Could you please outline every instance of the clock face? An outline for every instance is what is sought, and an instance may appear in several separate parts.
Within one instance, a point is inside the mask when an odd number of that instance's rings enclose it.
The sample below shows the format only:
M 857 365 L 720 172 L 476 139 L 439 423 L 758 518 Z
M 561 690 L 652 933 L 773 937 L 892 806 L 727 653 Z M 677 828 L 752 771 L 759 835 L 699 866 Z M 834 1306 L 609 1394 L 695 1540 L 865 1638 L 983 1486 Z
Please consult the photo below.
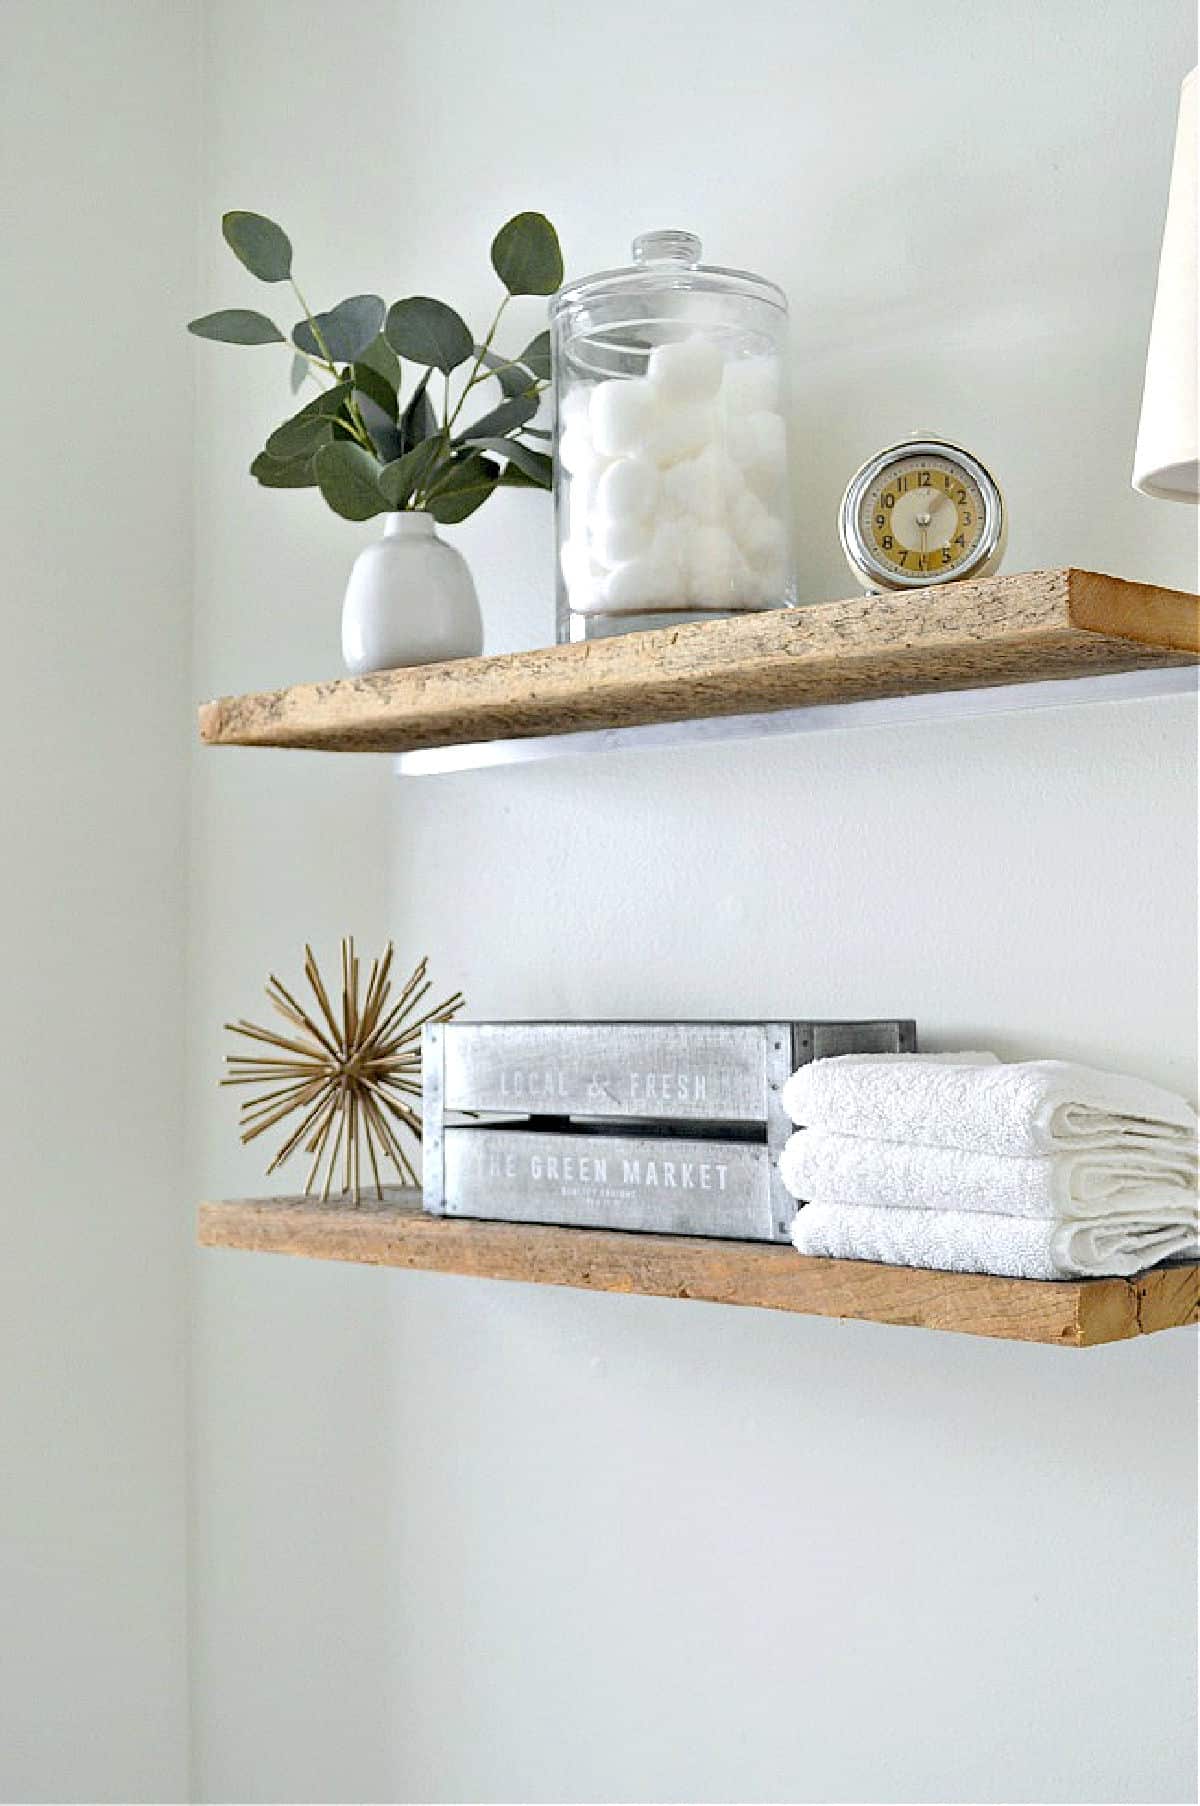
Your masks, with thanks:
M 869 462 L 854 478 L 843 502 L 842 531 L 844 548 L 857 576 L 874 586 L 899 589 L 932 585 L 981 572 L 996 553 L 1002 526 L 1002 505 L 997 487 L 976 460 L 956 447 L 930 440 L 893 447 Z

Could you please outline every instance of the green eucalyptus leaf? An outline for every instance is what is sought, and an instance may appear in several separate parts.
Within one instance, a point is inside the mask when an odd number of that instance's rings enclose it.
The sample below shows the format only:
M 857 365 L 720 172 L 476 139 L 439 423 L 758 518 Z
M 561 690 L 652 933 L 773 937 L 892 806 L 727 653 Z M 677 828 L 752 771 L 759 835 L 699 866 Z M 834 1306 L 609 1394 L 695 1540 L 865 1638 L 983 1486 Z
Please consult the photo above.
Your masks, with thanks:
M 387 510 L 387 503 L 378 485 L 379 465 L 358 443 L 339 441 L 321 446 L 313 461 L 317 481 L 324 498 L 333 511 L 346 519 L 362 521 Z
M 444 446 L 437 439 L 426 439 L 383 468 L 378 479 L 381 491 L 394 509 L 402 509 L 427 482 L 443 454 Z
M 357 369 L 370 368 L 398 395 L 401 385 L 401 363 L 382 331 L 354 360 Z
M 477 439 L 473 437 L 470 443 L 480 449 L 498 454 L 509 460 L 510 467 L 515 468 L 529 485 L 548 490 L 552 488 L 552 460 L 546 455 L 511 438 L 491 437 Z M 504 480 L 514 482 L 505 471 Z
M 483 437 L 504 435 L 525 425 L 538 411 L 539 403 L 536 397 L 517 396 L 507 399 L 464 430 L 458 437 L 459 442 L 476 441 Z
M 471 357 L 474 349 L 473 338 L 465 323 L 455 310 L 434 298 L 415 296 L 396 302 L 388 312 L 385 330 L 388 342 L 401 358 L 449 373 Z
M 543 214 L 527 211 L 512 218 L 499 230 L 491 249 L 492 264 L 510 295 L 551 295 L 561 286 L 563 278 L 563 262 L 556 230 Z
M 336 364 L 351 364 L 378 336 L 384 318 L 385 304 L 379 296 L 359 295 L 344 300 L 332 309 L 313 316 L 320 335 L 318 339 L 308 319 L 298 322 L 291 334 L 295 345 L 314 356 L 326 358 Z
M 329 442 L 333 437 L 333 428 L 329 419 L 319 414 L 297 416 L 270 434 L 266 443 L 266 453 L 277 461 L 300 457 L 311 457 L 321 445 Z
M 271 220 L 257 213 L 245 211 L 230 211 L 222 217 L 222 231 L 227 243 L 242 264 L 254 275 L 264 282 L 273 283 L 287 280 L 291 276 L 292 246 L 285 232 Z
M 391 413 L 378 405 L 368 393 L 355 390 L 355 402 L 358 413 L 369 434 L 381 462 L 385 464 L 398 458 L 404 449 L 398 427 Z
M 252 309 L 223 309 L 188 322 L 187 330 L 200 338 L 238 345 L 258 345 L 285 341 L 283 333 L 264 315 Z
M 530 369 L 540 380 L 549 381 L 551 377 L 551 355 L 550 334 L 548 330 L 537 335 L 520 355 L 520 362 Z
M 351 391 L 350 383 L 340 383 L 321 393 L 271 434 L 266 443 L 266 452 L 278 460 L 313 454 L 320 444 L 327 442 L 333 435 L 333 421 L 341 411 Z
M 293 358 L 291 367 L 289 380 L 291 392 L 295 395 L 301 389 L 307 377 L 309 368 L 307 360 L 297 353 Z
M 276 459 L 264 451 L 257 456 L 250 466 L 250 472 L 262 486 L 273 488 L 296 488 L 314 486 L 317 480 L 313 470 L 313 459 L 308 456 L 300 456 L 288 459 Z
M 500 467 L 491 460 L 476 452 L 457 460 L 446 477 L 439 477 L 435 491 L 427 496 L 426 504 L 436 521 L 443 524 L 455 524 L 465 519 L 485 501 L 497 485 L 501 474 Z
M 394 424 L 398 418 L 399 408 L 396 386 L 385 378 L 372 366 L 361 361 L 353 363 L 351 375 L 356 393 L 367 396 Z
M 477 357 L 494 376 L 506 396 L 515 397 L 529 392 L 535 383 L 532 373 L 522 368 L 520 364 L 493 351 L 477 345 L 474 349 Z
M 436 414 L 427 394 L 427 390 L 432 371 L 427 367 L 399 422 L 403 450 L 406 451 L 435 434 L 438 430 Z

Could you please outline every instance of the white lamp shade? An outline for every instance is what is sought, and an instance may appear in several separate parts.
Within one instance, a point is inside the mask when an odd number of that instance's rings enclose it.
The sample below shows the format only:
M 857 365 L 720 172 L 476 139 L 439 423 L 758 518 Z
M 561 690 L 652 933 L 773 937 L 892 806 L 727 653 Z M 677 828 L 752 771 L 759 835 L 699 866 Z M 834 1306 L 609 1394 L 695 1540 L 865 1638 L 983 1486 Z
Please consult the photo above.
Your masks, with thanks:
M 1197 433 L 1197 340 L 1198 336 L 1197 271 L 1197 70 L 1183 80 L 1175 154 L 1162 247 L 1133 476 L 1134 488 L 1152 497 L 1196 502 L 1200 497 Z

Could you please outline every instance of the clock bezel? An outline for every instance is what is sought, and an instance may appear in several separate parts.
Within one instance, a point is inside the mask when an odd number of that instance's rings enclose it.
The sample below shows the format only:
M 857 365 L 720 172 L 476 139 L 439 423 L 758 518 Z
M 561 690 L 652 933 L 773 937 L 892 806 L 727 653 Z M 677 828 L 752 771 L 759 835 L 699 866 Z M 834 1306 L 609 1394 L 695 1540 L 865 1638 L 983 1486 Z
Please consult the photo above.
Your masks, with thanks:
M 1003 497 L 998 484 L 981 462 L 963 447 L 947 439 L 924 435 L 890 445 L 869 458 L 851 479 L 844 493 L 839 516 L 839 531 L 844 555 L 855 577 L 865 588 L 898 591 L 925 589 L 992 573 L 1001 562 L 1006 538 L 1006 518 Z M 983 521 L 978 544 L 963 562 L 945 572 L 903 574 L 879 563 L 866 541 L 858 518 L 865 493 L 890 464 L 924 456 L 941 458 L 960 464 L 978 488 L 983 502 Z

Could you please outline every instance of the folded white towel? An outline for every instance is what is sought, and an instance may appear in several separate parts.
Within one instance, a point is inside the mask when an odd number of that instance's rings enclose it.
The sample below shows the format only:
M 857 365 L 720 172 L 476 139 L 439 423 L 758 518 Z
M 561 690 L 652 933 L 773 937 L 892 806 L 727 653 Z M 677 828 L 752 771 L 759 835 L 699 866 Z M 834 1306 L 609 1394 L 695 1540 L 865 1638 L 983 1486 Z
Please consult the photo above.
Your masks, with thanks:
M 979 1272 L 1034 1279 L 1131 1275 L 1170 1258 L 1197 1258 L 1198 1248 L 1194 1219 L 1170 1222 L 1162 1212 L 1151 1229 L 1139 1214 L 1118 1213 L 1103 1218 L 1069 1221 L 960 1210 L 899 1209 L 856 1205 L 808 1204 L 798 1212 L 791 1237 L 800 1254 L 965 1272 Z
M 780 1172 L 787 1190 L 797 1199 L 815 1203 L 980 1211 L 1029 1217 L 1093 1217 L 1125 1209 L 1150 1218 L 1159 1209 L 1189 1208 L 1197 1219 L 1197 1158 L 1183 1145 L 1113 1143 L 1106 1147 L 1042 1156 L 1013 1156 L 875 1140 L 812 1128 L 792 1134 L 780 1157 Z
M 783 1087 L 782 1102 L 794 1123 L 887 1141 L 958 1147 L 975 1152 L 1030 1156 L 1114 1145 L 1195 1148 L 1197 1114 L 1183 1099 L 1150 1083 L 1061 1061 L 961 1065 L 916 1055 L 885 1058 L 850 1056 L 815 1061 L 799 1069 Z

